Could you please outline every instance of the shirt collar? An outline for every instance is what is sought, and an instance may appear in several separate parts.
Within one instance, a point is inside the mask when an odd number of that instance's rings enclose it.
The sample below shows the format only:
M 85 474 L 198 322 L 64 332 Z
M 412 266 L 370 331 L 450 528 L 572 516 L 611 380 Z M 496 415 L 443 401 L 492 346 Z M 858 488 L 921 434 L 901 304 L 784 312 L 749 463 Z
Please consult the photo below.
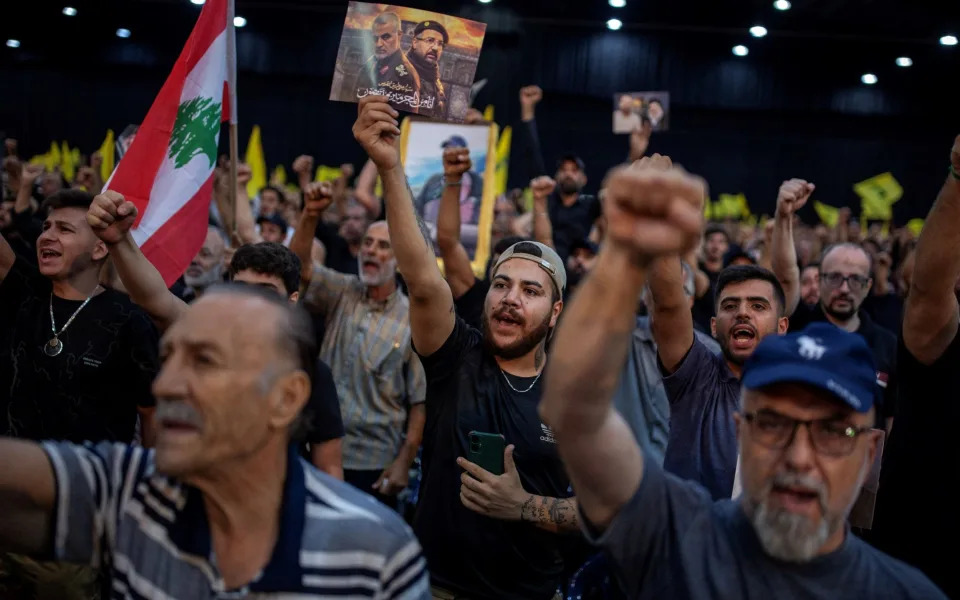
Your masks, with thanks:
M 363 295 L 364 303 L 372 308 L 387 311 L 396 303 L 400 290 L 398 284 L 394 291 L 385 300 L 375 300 L 371 298 L 368 293 L 368 288 L 364 287 Z
M 287 470 L 283 493 L 279 533 L 269 561 L 259 576 L 249 586 L 249 590 L 262 592 L 277 591 L 291 591 L 300 589 L 302 576 L 299 559 L 301 541 L 305 523 L 305 511 L 306 491 L 304 470 L 295 444 L 291 444 L 287 455 Z M 183 552 L 209 560 L 212 554 L 211 536 L 201 492 L 197 488 L 185 486 L 187 500 L 168 533 L 171 541 Z

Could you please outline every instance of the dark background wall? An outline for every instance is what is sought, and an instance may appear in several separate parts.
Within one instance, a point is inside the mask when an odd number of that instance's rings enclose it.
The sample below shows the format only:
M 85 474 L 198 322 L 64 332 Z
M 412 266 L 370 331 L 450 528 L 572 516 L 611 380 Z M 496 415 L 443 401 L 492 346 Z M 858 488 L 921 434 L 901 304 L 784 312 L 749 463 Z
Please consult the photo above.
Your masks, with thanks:
M 475 102 L 478 109 L 493 103 L 499 124 L 518 124 L 518 88 L 532 82 L 545 88 L 545 99 L 538 108 L 538 123 L 547 164 L 569 150 L 582 155 L 594 190 L 608 168 L 626 158 L 627 137 L 610 134 L 611 94 L 628 90 L 670 90 L 672 106 L 671 131 L 654 136 L 650 150 L 665 153 L 708 180 L 712 193 L 745 193 L 755 213 L 771 213 L 780 181 L 801 176 L 818 184 L 816 198 L 831 205 L 859 207 L 851 184 L 889 170 L 904 186 L 905 196 L 895 207 L 896 222 L 924 215 L 944 177 L 952 139 L 960 130 L 960 115 L 954 89 L 960 66 L 960 49 L 939 47 L 934 32 L 909 31 L 910 38 L 883 31 L 850 35 L 829 31 L 778 29 L 767 3 L 754 2 L 738 28 L 684 21 L 680 13 L 657 23 L 624 13 L 625 29 L 615 33 L 602 29 L 607 10 L 593 8 L 580 19 L 575 12 L 580 3 L 541 3 L 542 10 L 529 10 L 530 4 L 501 2 L 498 6 L 448 3 L 408 2 L 415 6 L 455 12 L 490 24 L 476 78 L 490 80 Z M 1 36 L 22 38 L 21 49 L 0 51 L 0 130 L 19 139 L 25 156 L 45 151 L 51 140 L 66 140 L 88 152 L 98 147 L 108 126 L 116 131 L 141 120 L 162 83 L 199 11 L 185 1 L 81 2 L 79 15 L 73 21 L 59 15 L 59 3 L 18 3 L 23 14 L 0 25 Z M 342 3 L 238 3 L 238 12 L 250 20 L 238 34 L 240 140 L 242 153 L 252 124 L 261 125 L 268 165 L 289 164 L 300 153 L 312 153 L 320 164 L 361 163 L 364 157 L 350 133 L 356 107 L 327 100 L 345 8 Z M 531 177 L 516 130 L 510 184 L 521 186 Z M 761 41 L 745 36 L 746 25 L 764 17 L 772 34 Z M 913 56 L 915 67 L 899 70 L 892 61 L 901 53 Z M 736 42 L 750 45 L 751 55 L 737 59 L 729 51 Z M 881 83 L 869 88 L 858 81 L 865 71 L 876 72 Z M 112 36 L 116 26 L 129 27 L 135 34 L 127 41 Z M 828 28 L 820 13 L 807 16 L 807 27 Z M 698 15 L 700 20 L 725 22 L 731 15 Z

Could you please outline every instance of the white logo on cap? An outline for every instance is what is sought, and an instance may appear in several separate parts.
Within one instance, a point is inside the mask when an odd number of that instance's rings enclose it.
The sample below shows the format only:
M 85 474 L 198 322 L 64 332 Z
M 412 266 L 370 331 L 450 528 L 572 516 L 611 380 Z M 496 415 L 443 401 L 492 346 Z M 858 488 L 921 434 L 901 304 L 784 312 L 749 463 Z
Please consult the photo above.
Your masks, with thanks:
M 854 408 L 859 410 L 861 407 L 861 402 L 856 396 L 844 387 L 836 382 L 832 379 L 830 379 L 826 382 L 827 388 L 842 398 Z
M 808 336 L 800 336 L 797 340 L 799 347 L 799 354 L 804 358 L 811 360 L 820 360 L 825 352 L 826 351 L 826 347 L 820 344 L 814 339 Z

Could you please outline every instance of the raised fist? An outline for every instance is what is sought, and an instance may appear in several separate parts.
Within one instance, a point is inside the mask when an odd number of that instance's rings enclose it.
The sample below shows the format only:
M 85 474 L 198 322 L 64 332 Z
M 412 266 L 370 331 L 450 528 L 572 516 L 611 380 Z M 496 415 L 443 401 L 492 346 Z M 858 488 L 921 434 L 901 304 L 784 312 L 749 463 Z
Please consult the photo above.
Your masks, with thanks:
M 345 163 L 340 166 L 341 176 L 344 180 L 348 182 L 353 176 L 355 172 L 354 167 L 351 163 Z
M 482 123 L 484 120 L 484 116 L 478 109 L 470 107 L 467 111 L 464 118 L 464 122 L 469 125 L 472 124 Z
M 44 166 L 40 164 L 24 164 L 21 175 L 21 181 L 22 185 L 32 186 L 36 180 L 44 174 L 45 170 Z
M 17 156 L 18 148 L 18 143 L 16 139 L 8 138 L 4 140 L 5 151 L 7 155 L 15 157 Z
M 848 207 L 841 207 L 838 212 L 838 223 L 845 224 L 849 222 L 851 215 L 851 209 Z
M 118 192 L 111 190 L 107 190 L 95 197 L 87 212 L 87 221 L 97 236 L 108 245 L 115 244 L 124 239 L 136 219 L 138 212 L 134 204 L 125 200 L 124 196 Z
M 308 176 L 312 175 L 314 160 L 313 156 L 305 155 L 299 155 L 294 161 L 292 167 L 293 172 L 299 175 L 304 175 Z
M 468 171 L 472 168 L 472 162 L 470 158 L 468 148 L 462 148 L 452 147 L 444 150 L 443 155 L 443 162 L 444 176 L 446 180 L 452 182 L 459 181 L 464 173 Z
M 673 167 L 668 157 L 656 156 L 639 160 L 631 166 L 618 168 L 608 177 L 604 205 L 604 213 L 607 223 L 607 238 L 614 247 L 629 252 L 639 263 L 646 263 L 658 256 L 684 254 L 698 245 L 703 224 L 702 203 L 707 194 L 703 179 L 687 174 L 682 168 Z
M 534 200 L 545 200 L 555 189 L 557 184 L 555 180 L 548 176 L 541 176 L 534 179 L 529 183 Z
M 778 215 L 785 217 L 791 217 L 798 210 L 804 206 L 815 189 L 815 185 L 804 180 L 795 178 L 783 182 L 779 190 L 776 210 Z
M 332 187 L 329 182 L 313 182 L 304 187 L 304 214 L 311 217 L 320 217 L 325 210 L 331 205 L 333 198 L 333 192 Z
M 90 166 L 95 169 L 99 170 L 103 162 L 103 157 L 99 150 L 93 153 L 90 158 Z
M 250 166 L 245 163 L 239 163 L 237 166 L 237 186 L 245 186 L 251 180 L 252 176 L 252 170 Z
M 521 105 L 527 107 L 533 107 L 542 99 L 543 95 L 542 89 L 538 86 L 532 85 L 521 88 L 520 93 L 520 97 Z
M 361 99 L 358 106 L 358 118 L 353 127 L 353 133 L 355 138 L 378 168 L 382 171 L 392 169 L 400 163 L 399 140 L 401 133 L 397 119 L 400 114 L 388 104 L 382 96 L 370 95 Z
M 891 254 L 885 251 L 882 251 L 877 255 L 876 260 L 877 270 L 882 270 L 888 273 L 892 266 L 892 259 Z

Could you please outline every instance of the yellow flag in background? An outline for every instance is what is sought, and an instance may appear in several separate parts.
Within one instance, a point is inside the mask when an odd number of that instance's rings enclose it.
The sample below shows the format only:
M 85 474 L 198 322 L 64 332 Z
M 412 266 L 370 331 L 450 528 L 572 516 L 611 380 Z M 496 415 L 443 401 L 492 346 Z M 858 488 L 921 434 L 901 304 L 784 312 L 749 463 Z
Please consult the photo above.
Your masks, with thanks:
M 920 218 L 915 218 L 910 220 L 907 224 L 907 228 L 912 232 L 915 237 L 919 237 L 923 228 L 926 219 Z
M 115 136 L 112 129 L 108 129 L 105 138 L 98 151 L 102 159 L 100 170 L 101 181 L 106 182 L 114 170 L 115 162 Z
M 484 120 L 491 122 L 495 121 L 494 120 L 494 105 L 488 105 L 485 109 L 483 115 Z
M 704 202 L 704 219 L 708 221 L 714 220 L 714 204 L 708 196 Z
M 734 219 L 738 220 L 745 219 L 751 216 L 751 212 L 744 194 L 720 194 L 717 202 L 713 204 L 713 220 L 730 219 Z
M 80 165 L 81 160 L 80 153 L 78 148 L 71 148 L 67 142 L 63 140 L 61 148 L 61 171 L 67 182 L 72 183 L 74 179 L 77 169 Z
M 814 201 L 814 208 L 822 223 L 831 228 L 837 225 L 839 217 L 839 208 L 824 204 L 819 201 Z
M 861 221 L 872 220 L 882 220 L 887 221 L 892 220 L 892 205 L 898 201 L 903 195 L 903 189 L 891 173 L 887 172 L 854 184 L 853 189 L 861 199 Z
M 286 185 L 287 181 L 287 176 L 285 168 L 282 164 L 276 166 L 272 172 L 269 180 L 271 185 L 279 186 L 282 187 Z
M 325 165 L 321 165 L 317 167 L 314 181 L 319 182 L 332 181 L 342 176 L 341 168 L 337 167 L 330 167 Z
M 51 142 L 50 151 L 45 156 L 45 166 L 47 171 L 52 172 L 61 166 L 61 154 L 60 149 L 56 142 Z
M 497 195 L 505 194 L 507 189 L 508 171 L 512 137 L 512 128 L 508 126 L 501 131 L 498 141 L 496 151 L 496 159 L 495 182 L 494 193 Z
M 253 198 L 267 183 L 267 168 L 261 140 L 261 133 L 259 125 L 254 125 L 245 151 L 244 162 L 251 168 L 251 178 L 247 185 L 247 193 L 249 198 Z

